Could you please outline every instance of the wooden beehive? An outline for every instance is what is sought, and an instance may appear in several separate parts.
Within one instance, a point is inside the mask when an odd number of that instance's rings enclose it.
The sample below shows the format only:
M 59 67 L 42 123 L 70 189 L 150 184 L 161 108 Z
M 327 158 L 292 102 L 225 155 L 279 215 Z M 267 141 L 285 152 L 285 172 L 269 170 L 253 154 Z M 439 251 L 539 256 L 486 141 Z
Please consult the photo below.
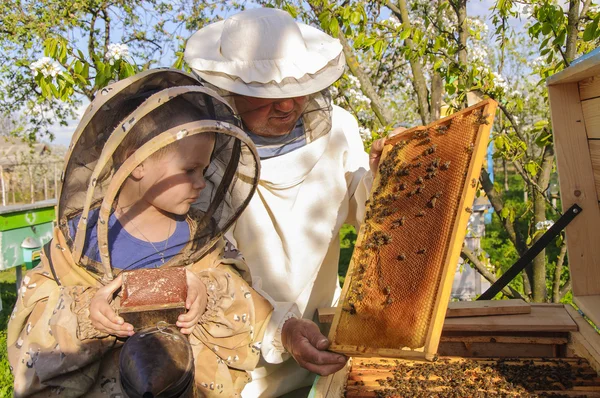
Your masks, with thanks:
M 415 361 L 392 360 L 371 355 L 368 359 L 351 358 L 346 367 L 335 374 L 316 379 L 310 398 L 371 397 L 412 397 L 513 396 L 600 397 L 600 333 L 579 312 L 569 305 L 555 304 L 531 304 L 531 312 L 507 315 L 502 311 L 490 311 L 484 316 L 446 318 L 443 324 L 439 348 L 439 361 L 433 364 Z M 600 207 L 600 145 L 596 144 L 600 139 L 600 50 L 589 56 L 548 80 L 555 148 L 557 159 L 563 209 L 567 209 L 576 203 L 583 209 L 584 214 L 574 219 L 566 229 L 574 301 L 586 316 L 600 326 Z M 501 366 L 515 366 L 516 371 L 483 378 L 481 364 L 498 365 L 498 358 Z M 453 374 L 447 365 L 461 364 L 456 377 L 444 378 L 444 374 Z M 498 384 L 507 382 L 512 392 Z M 485 383 L 473 390 L 472 383 Z M 531 372 L 537 374 L 537 378 L 528 377 Z M 479 313 L 482 301 L 475 307 Z M 562 374 L 555 375 L 555 366 Z M 476 362 L 463 361 L 472 357 Z M 413 374 L 412 367 L 416 365 L 418 369 Z M 465 369 L 461 363 L 469 363 Z M 427 365 L 437 365 L 438 369 Z
M 548 86 L 553 128 L 554 139 L 563 211 L 576 204 L 582 208 L 582 215 L 576 218 L 567 226 L 566 230 L 569 264 L 574 302 L 596 325 L 600 325 L 600 210 L 599 206 L 600 192 L 600 52 L 596 50 L 570 67 L 548 79 Z
M 455 270 L 465 233 L 496 108 L 495 101 L 487 100 L 427 126 L 408 130 L 387 140 L 366 212 L 365 219 L 359 234 L 330 336 L 333 351 L 354 355 L 379 355 L 397 357 L 419 357 L 431 359 L 435 356 Z

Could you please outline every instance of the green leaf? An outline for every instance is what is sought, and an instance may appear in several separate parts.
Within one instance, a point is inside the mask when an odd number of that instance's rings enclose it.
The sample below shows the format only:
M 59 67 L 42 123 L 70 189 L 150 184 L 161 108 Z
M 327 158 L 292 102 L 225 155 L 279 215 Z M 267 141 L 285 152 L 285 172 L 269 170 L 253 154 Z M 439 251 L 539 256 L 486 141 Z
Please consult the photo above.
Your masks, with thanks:
M 531 175 L 535 177 L 537 175 L 538 171 L 538 164 L 532 161 L 530 162 L 528 162 L 525 166 L 526 171 Z
M 73 72 L 74 70 L 75 74 L 81 74 L 81 73 L 83 69 L 83 64 L 78 60 L 76 60 L 73 67 Z
M 298 12 L 296 8 L 292 5 L 288 3 L 284 8 L 293 18 L 297 18 L 298 14 Z
M 587 42 L 590 41 L 594 40 L 598 27 L 598 21 L 599 23 L 598 16 L 597 18 L 587 25 L 584 31 L 583 36 L 583 40 Z
M 349 20 L 352 13 L 352 11 L 350 7 L 344 7 L 342 14 L 342 18 L 345 20 Z
M 407 39 L 410 35 L 411 33 L 411 29 L 409 28 L 404 28 L 400 34 L 399 38 L 402 40 L 403 40 Z
M 331 35 L 335 37 L 338 36 L 339 30 L 339 23 L 337 19 L 336 18 L 332 18 L 329 24 L 329 30 L 331 33 Z
M 81 86 L 86 86 L 88 82 L 86 82 L 88 81 L 79 74 L 74 74 L 75 81 L 76 80 L 77 80 Z
M 81 71 L 81 76 L 86 79 L 89 78 L 89 64 L 86 62 L 83 66 L 82 73 Z
M 361 15 L 359 12 L 355 11 L 351 13 L 350 18 L 351 23 L 356 25 L 360 23 L 361 19 Z
M 542 32 L 544 35 L 548 35 L 552 30 L 552 26 L 548 23 L 547 22 L 542 25 Z
M 52 93 L 55 98 L 60 98 L 59 90 L 57 88 L 53 83 L 51 83 L 48 85 L 50 88 Z
M 374 51 L 377 57 L 380 58 L 383 53 L 384 45 L 385 44 L 383 40 L 377 40 L 375 43 L 374 47 Z

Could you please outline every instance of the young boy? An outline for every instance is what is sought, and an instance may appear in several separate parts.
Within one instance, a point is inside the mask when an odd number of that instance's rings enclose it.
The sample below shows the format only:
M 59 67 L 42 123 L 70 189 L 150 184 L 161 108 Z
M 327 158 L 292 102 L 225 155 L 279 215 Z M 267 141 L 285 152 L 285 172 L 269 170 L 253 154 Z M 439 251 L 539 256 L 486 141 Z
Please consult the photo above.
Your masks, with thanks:
M 231 111 L 217 95 L 203 88 L 190 76 L 176 70 L 156 70 L 142 73 L 108 87 L 99 93 L 80 122 L 67 156 L 57 211 L 58 218 L 53 241 L 45 249 L 42 264 L 25 276 L 8 328 L 8 353 L 15 380 L 15 396 L 119 396 L 123 386 L 119 377 L 118 355 L 124 338 L 134 335 L 134 328 L 117 315 L 122 278 L 121 271 L 144 268 L 185 266 L 187 287 L 186 313 L 180 316 L 176 325 L 189 339 L 194 358 L 194 381 L 196 396 L 239 396 L 259 358 L 261 340 L 272 309 L 268 302 L 251 289 L 248 271 L 240 257 L 226 251 L 222 235 L 247 204 L 259 178 L 256 154 Z

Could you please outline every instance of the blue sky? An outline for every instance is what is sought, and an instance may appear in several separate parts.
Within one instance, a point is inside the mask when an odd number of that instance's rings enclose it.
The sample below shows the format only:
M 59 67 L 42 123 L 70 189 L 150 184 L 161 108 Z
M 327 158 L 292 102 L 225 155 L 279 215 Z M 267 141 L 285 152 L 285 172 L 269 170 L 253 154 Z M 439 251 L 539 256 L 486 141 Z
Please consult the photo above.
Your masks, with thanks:
M 79 118 L 83 113 L 88 104 L 87 100 L 85 100 L 82 106 L 78 110 L 78 115 L 76 119 L 69 121 L 68 126 L 52 126 L 50 130 L 56 136 L 52 144 L 68 146 L 72 135 L 77 125 Z M 467 6 L 467 11 L 469 16 L 480 16 L 485 18 L 491 14 L 490 8 L 494 4 L 494 0 L 469 0 Z M 521 26 L 523 22 L 516 20 L 510 21 L 516 26 Z M 165 65 L 161 66 L 170 66 L 170 60 L 165 60 Z

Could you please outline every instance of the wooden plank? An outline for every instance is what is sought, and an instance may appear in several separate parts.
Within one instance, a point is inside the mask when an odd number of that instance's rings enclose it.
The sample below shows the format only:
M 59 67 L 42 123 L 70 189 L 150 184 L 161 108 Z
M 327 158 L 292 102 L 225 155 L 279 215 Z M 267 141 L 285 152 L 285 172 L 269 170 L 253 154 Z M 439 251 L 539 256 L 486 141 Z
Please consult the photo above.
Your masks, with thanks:
M 566 228 L 570 270 L 572 276 L 573 290 L 574 296 L 600 294 L 600 227 L 600 211 L 592 169 L 592 165 L 579 96 L 579 86 L 575 83 L 548 87 L 551 108 L 554 139 L 560 183 L 562 204 L 564 212 L 576 202 L 583 210 L 583 215 L 575 218 Z
M 586 316 L 598 327 L 600 319 L 599 320 L 600 310 L 600 296 L 580 296 L 574 299 L 575 303 L 583 313 Z M 567 306 L 569 313 L 579 327 L 579 331 L 583 334 L 598 353 L 600 353 L 600 335 L 574 308 Z M 598 360 L 600 361 L 600 356 L 598 356 Z M 577 313 L 577 317 L 573 316 Z
M 577 326 L 571 318 L 564 308 L 556 307 L 531 306 L 531 314 L 508 315 L 493 317 L 485 316 L 479 317 L 450 318 L 445 320 L 444 327 L 444 331 L 510 331 L 519 332 L 523 331 L 560 332 L 577 331 Z
M 526 314 L 531 312 L 531 305 L 522 300 L 518 299 L 513 299 L 509 300 L 494 300 L 468 301 L 450 302 L 448 306 L 448 310 L 445 318 L 494 315 Z
M 319 323 L 324 324 L 329 324 L 333 322 L 333 319 L 335 315 L 336 310 L 335 306 L 330 308 L 319 308 L 318 307 L 317 312 Z
M 532 344 L 492 343 L 482 343 L 446 342 L 442 341 L 439 346 L 438 351 L 439 356 L 456 355 L 467 358 L 472 357 L 502 357 L 506 358 L 523 357 L 544 357 L 551 358 L 556 357 L 555 345 L 543 344 Z
M 573 298 L 574 303 L 578 306 L 581 311 L 599 328 L 600 322 L 600 295 L 591 295 L 589 296 L 577 296 Z
M 593 52 L 586 55 L 584 60 L 577 61 L 569 67 L 560 72 L 555 74 L 547 79 L 547 85 L 551 87 L 555 85 L 564 84 L 576 83 L 590 77 L 600 74 L 600 52 Z
M 597 140 L 590 140 L 589 142 L 590 154 L 592 165 L 594 179 L 596 188 L 597 196 L 600 200 L 600 140 L 596 141 Z
M 469 217 L 466 217 L 459 211 L 455 218 L 454 226 L 449 243 L 449 250 L 445 259 L 446 263 L 440 281 L 440 287 L 431 321 L 433 325 L 429 330 L 424 348 L 427 359 L 433 358 L 436 354 L 443 327 L 454 278 L 455 268 L 451 264 L 458 264 L 459 257 L 464 243 Z M 486 123 L 480 125 L 475 141 L 473 153 L 465 180 L 466 182 L 458 209 L 470 208 L 475 198 L 476 188 L 470 181 L 478 181 L 485 156 L 491 129 L 498 104 L 490 100 L 482 111 L 482 117 L 488 119 Z
M 472 301 L 449 302 L 448 309 L 446 314 L 446 318 L 469 316 L 502 315 L 519 314 L 531 313 L 531 304 L 519 299 L 512 299 L 510 300 L 494 300 Z M 331 324 L 335 315 L 336 308 L 317 308 L 318 319 L 321 324 Z
M 579 86 L 580 98 L 582 101 L 591 98 L 600 97 L 600 75 L 597 75 L 583 80 L 578 83 Z
M 600 98 L 595 98 L 593 99 L 589 99 L 581 102 L 582 111 L 583 113 L 586 131 L 588 139 L 600 139 Z
M 553 345 L 568 344 L 568 337 L 549 337 L 531 336 L 527 337 L 523 336 L 488 335 L 484 336 L 462 336 L 458 335 L 454 336 L 446 336 L 442 335 L 440 342 L 480 343 L 493 343 L 516 344 L 530 344 Z
M 352 366 L 352 357 L 347 362 L 346 366 L 337 372 L 328 376 L 323 376 L 318 378 L 313 386 L 309 395 L 309 398 L 319 398 L 342 397 L 344 392 L 345 387 L 347 380 L 348 374 Z

